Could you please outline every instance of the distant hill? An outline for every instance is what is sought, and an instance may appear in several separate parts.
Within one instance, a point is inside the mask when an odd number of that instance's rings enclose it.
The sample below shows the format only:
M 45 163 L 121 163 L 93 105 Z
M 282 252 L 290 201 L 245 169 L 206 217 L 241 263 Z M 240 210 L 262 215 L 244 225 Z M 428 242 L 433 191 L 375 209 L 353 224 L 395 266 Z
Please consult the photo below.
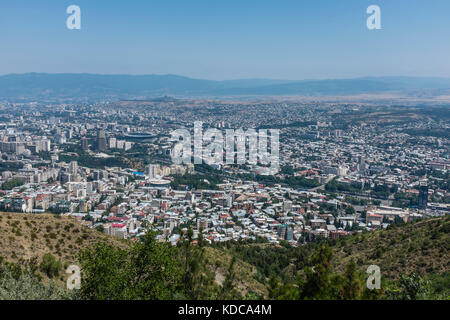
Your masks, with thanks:
M 347 79 L 309 80 L 296 81 L 261 79 L 250 79 L 217 81 L 191 78 L 174 75 L 109 75 L 87 74 L 57 74 L 30 73 L 26 74 L 13 74 L 0 76 L 0 99 L 15 100 L 61 99 L 65 100 L 140 99 L 148 99 L 168 95 L 192 97 L 251 96 L 274 96 L 281 95 L 318 96 L 333 96 L 366 94 L 397 93 L 415 96 L 432 96 L 450 94 L 450 79 L 440 78 L 390 77 L 383 77 Z

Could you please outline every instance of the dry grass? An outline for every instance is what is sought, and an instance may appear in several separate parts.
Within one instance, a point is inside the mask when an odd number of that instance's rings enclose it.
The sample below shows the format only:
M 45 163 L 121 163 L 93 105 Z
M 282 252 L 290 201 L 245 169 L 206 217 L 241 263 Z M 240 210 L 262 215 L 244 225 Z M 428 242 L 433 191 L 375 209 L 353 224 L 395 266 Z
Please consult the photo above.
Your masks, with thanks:
M 249 292 L 254 292 L 267 298 L 268 292 L 266 287 L 255 279 L 255 275 L 257 274 L 257 268 L 239 259 L 236 259 L 235 266 L 234 265 L 236 277 L 235 284 L 237 290 L 244 296 Z M 232 257 L 230 254 L 224 251 L 208 247 L 206 247 L 206 253 L 205 255 L 211 268 L 215 273 L 215 279 L 217 284 L 221 285 L 225 279 Z
M 12 213 L 0 212 L 0 256 L 4 261 L 16 263 L 22 261 L 27 261 L 33 258 L 37 258 L 39 262 L 44 254 L 50 253 L 64 264 L 73 263 L 77 261 L 77 253 L 81 250 L 91 246 L 100 241 L 105 241 L 122 246 L 126 245 L 125 244 L 113 238 L 94 230 L 84 227 L 76 220 L 70 217 L 60 217 L 50 214 L 34 214 Z
M 449 253 L 450 237 L 450 216 L 447 217 L 428 219 L 414 223 L 410 223 L 387 230 L 383 230 L 357 235 L 333 247 L 334 262 L 338 270 L 343 270 L 344 266 L 353 258 L 358 265 L 362 267 L 367 267 L 372 264 L 378 265 L 381 269 L 383 275 L 390 279 L 394 279 L 398 278 L 400 274 L 415 272 L 421 274 L 441 274 L 450 270 L 450 257 Z

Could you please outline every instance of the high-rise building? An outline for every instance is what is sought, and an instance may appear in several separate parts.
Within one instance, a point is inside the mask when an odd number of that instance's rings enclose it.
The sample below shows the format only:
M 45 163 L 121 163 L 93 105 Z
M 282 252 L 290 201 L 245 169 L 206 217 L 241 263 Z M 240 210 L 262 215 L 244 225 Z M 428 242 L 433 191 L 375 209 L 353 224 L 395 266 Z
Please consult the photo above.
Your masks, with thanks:
M 428 200 L 428 186 L 426 183 L 422 182 L 421 184 L 420 182 L 419 188 L 418 205 L 419 209 L 426 209 Z
M 127 151 L 131 149 L 132 147 L 132 143 L 128 141 L 126 141 L 124 145 L 124 150 Z
M 348 167 L 344 165 L 340 165 L 338 168 L 338 175 L 341 176 L 346 176 L 348 172 Z
M 231 193 L 229 195 L 228 193 L 227 200 L 227 207 L 230 208 L 233 206 L 233 197 Z
M 293 239 L 293 234 L 292 227 L 291 229 L 288 225 L 284 224 L 285 225 L 280 225 L 279 229 L 278 230 L 278 234 L 279 238 L 286 240 L 288 240 L 288 241 Z
M 104 130 L 99 130 L 97 134 L 97 150 L 102 152 L 106 151 L 107 147 L 107 145 L 106 134 Z
M 119 149 L 124 149 L 125 141 L 123 140 L 117 140 L 116 143 L 116 148 Z
M 59 159 L 59 158 L 58 154 L 55 153 L 51 155 L 51 160 L 52 164 L 55 164 Z
M 360 156 L 359 159 L 359 172 L 364 175 L 366 172 L 366 167 L 365 158 L 364 156 Z
M 78 170 L 78 166 L 77 161 L 71 161 L 69 165 L 69 170 L 70 174 L 74 176 L 75 175 L 76 175 Z
M 117 144 L 117 142 L 116 138 L 110 138 L 109 141 L 109 148 L 113 149 L 116 148 Z
M 39 141 L 39 149 L 42 151 L 48 152 L 51 151 L 51 144 L 50 140 L 46 139 L 42 139 L 44 140 Z
M 89 150 L 88 139 L 86 138 L 82 138 L 82 149 L 85 151 Z
M 145 174 L 151 179 L 155 179 L 158 174 L 159 170 L 159 165 L 157 164 L 151 164 L 146 167 Z

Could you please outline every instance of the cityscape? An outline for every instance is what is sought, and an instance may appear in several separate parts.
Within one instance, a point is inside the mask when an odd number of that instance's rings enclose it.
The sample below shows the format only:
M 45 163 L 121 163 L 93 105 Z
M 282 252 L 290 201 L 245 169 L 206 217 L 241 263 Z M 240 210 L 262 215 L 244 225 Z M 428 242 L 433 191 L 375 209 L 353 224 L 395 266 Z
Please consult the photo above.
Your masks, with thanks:
M 25 104 L 12 113 L 9 103 L 1 107 L 2 196 L 0 206 L 2 211 L 34 213 L 52 212 L 74 217 L 86 227 L 101 230 L 107 234 L 126 239 L 138 238 L 148 225 L 154 225 L 162 233 L 158 236 L 176 245 L 183 229 L 192 228 L 196 238 L 201 231 L 208 242 L 263 238 L 275 243 L 285 239 L 294 246 L 319 238 L 337 238 L 363 231 L 384 228 L 398 221 L 408 222 L 427 217 L 438 217 L 448 214 L 450 207 L 448 188 L 448 138 L 449 122 L 446 108 L 394 107 L 335 103 L 324 107 L 319 103 L 281 102 L 249 104 L 165 98 L 161 101 L 125 102 L 78 106 L 67 105 L 49 108 L 45 105 Z M 268 122 L 280 129 L 280 171 L 273 175 L 269 167 L 256 164 L 199 164 L 175 165 L 170 162 L 175 143 L 171 136 L 172 131 L 181 128 L 189 128 L 200 112 L 205 127 L 218 129 L 261 128 Z M 258 117 L 251 117 L 253 109 L 258 109 Z
M 447 21 L 448 3 L 439 0 L 432 9 L 420 0 L 412 0 L 407 10 L 418 15 L 414 26 L 402 15 L 404 7 L 399 3 L 349 1 L 345 6 L 326 0 L 310 3 L 289 0 L 284 7 L 272 1 L 261 1 L 260 7 L 235 1 L 213 3 L 201 0 L 190 4 L 176 0 L 172 4 L 135 0 L 133 5 L 105 1 L 56 4 L 46 0 L 40 3 L 22 0 L 0 6 L 0 22 L 9 26 L 6 34 L 1 33 L 0 73 L 0 300 L 146 301 L 145 309 L 154 307 L 179 318 L 218 318 L 239 315 L 275 316 L 285 310 L 305 307 L 306 301 L 354 300 L 448 300 L 450 296 L 449 250 L 450 218 L 450 69 L 446 28 L 436 28 Z M 33 13 L 29 20 L 17 18 L 25 6 Z

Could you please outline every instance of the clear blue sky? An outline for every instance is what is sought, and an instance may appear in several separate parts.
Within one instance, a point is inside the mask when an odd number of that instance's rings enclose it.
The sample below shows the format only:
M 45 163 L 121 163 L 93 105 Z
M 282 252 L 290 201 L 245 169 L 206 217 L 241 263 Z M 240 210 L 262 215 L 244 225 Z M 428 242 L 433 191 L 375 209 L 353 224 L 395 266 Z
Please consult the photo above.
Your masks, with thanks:
M 64 72 L 114 74 L 176 74 L 199 78 L 215 79 L 260 78 L 297 79 L 313 79 L 397 75 L 450 77 L 450 0 L 444 0 L 250 0 L 10 0 L 1 0 L 0 7 L 0 74 L 34 72 L 60 73 Z M 66 8 L 72 4 L 80 5 L 82 12 L 82 29 L 71 31 L 66 28 Z M 381 7 L 382 29 L 370 31 L 366 27 L 366 7 L 374 3 Z

